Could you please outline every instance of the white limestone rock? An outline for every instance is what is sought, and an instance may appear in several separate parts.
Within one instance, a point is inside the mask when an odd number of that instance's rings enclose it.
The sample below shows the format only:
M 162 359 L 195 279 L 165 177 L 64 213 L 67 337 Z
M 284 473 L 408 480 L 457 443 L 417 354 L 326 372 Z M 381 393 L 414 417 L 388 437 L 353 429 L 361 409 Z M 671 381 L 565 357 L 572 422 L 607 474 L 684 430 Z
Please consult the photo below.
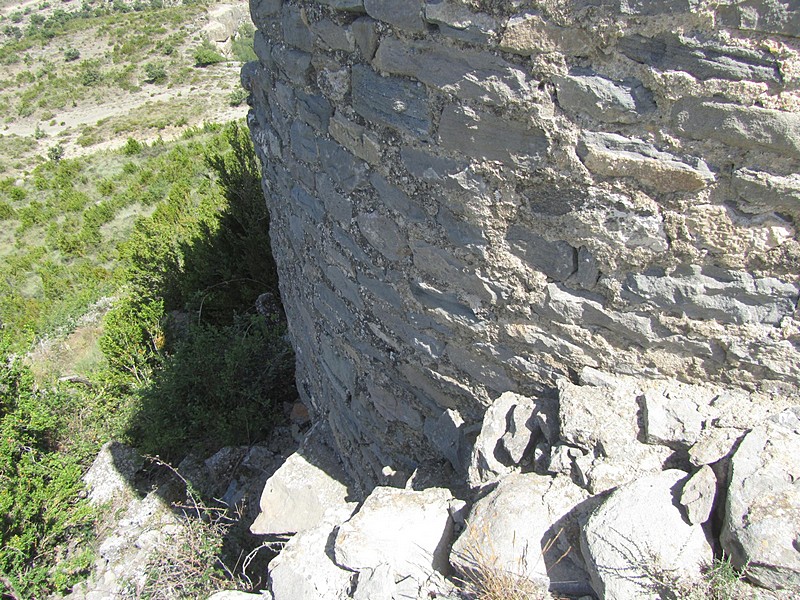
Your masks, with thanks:
M 716 496 L 717 479 L 712 468 L 705 464 L 685 483 L 681 492 L 680 503 L 685 509 L 688 520 L 692 525 L 705 523 L 710 518 Z
M 289 457 L 267 481 L 261 496 L 260 505 L 261 511 L 250 528 L 251 532 L 258 535 L 277 535 L 301 532 L 314 528 L 325 520 L 340 522 L 351 516 L 358 503 L 349 500 L 348 480 L 334 452 L 324 439 L 324 431 L 316 426 L 309 433 L 300 449 Z
M 797 459 L 800 454 L 800 407 L 794 407 L 768 419 L 745 436 L 731 459 L 728 493 L 721 539 L 722 547 L 736 567 L 746 567 L 747 578 L 759 585 L 772 589 L 800 589 L 800 480 L 800 464 Z
M 690 580 L 700 577 L 702 566 L 711 563 L 713 557 L 711 548 L 700 525 L 688 525 L 674 497 L 687 476 L 685 472 L 673 469 L 643 477 L 614 491 L 591 516 L 582 531 L 581 545 L 596 593 L 606 600 L 653 599 L 660 598 L 665 578 L 678 577 Z
M 130 497 L 133 493 L 132 482 L 136 473 L 143 466 L 143 458 L 133 449 L 116 441 L 111 441 L 104 444 L 84 478 L 88 491 L 88 499 L 94 505 L 98 506 L 106 503 L 117 497 Z
M 482 566 L 515 574 L 540 585 L 545 589 L 574 594 L 590 593 L 588 579 L 578 547 L 578 517 L 589 495 L 566 476 L 551 477 L 530 473 L 515 473 L 503 478 L 495 489 L 475 504 L 467 521 L 467 527 L 452 547 L 450 562 L 460 573 L 468 573 Z
M 453 531 L 453 524 L 448 508 L 453 497 L 447 489 L 431 488 L 421 491 L 407 490 L 385 487 L 376 487 L 355 515 L 339 527 L 334 548 L 336 563 L 345 568 L 360 572 L 366 569 L 374 570 L 383 565 L 388 565 L 401 578 L 409 577 L 418 582 L 425 582 L 433 571 L 446 573 L 448 566 L 447 554 Z
M 269 563 L 269 589 L 276 600 L 318 600 L 323 598 L 333 600 L 344 600 L 348 598 L 354 574 L 336 565 L 332 558 L 333 554 L 331 541 L 337 524 L 327 521 L 297 534 L 284 546 L 279 555 Z
M 515 415 L 514 420 L 519 420 L 524 424 L 529 423 L 535 407 L 533 400 L 512 392 L 506 392 L 497 398 L 484 414 L 482 427 L 472 451 L 468 473 L 469 486 L 476 487 L 490 483 L 511 472 L 513 462 L 506 449 L 500 447 L 505 435 L 506 441 L 512 448 L 515 455 L 519 454 L 518 447 L 522 446 L 523 452 L 530 442 L 533 432 L 530 425 L 524 425 L 507 437 L 507 426 L 509 415 Z M 506 459 L 502 463 L 500 457 Z

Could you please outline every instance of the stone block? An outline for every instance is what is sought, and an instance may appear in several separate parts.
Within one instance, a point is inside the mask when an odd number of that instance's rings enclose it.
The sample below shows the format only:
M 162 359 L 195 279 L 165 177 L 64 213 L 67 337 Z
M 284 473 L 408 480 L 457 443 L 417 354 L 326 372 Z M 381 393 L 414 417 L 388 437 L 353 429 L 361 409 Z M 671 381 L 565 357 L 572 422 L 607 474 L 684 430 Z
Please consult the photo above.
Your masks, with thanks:
M 710 518 L 716 497 L 717 487 L 717 479 L 712 468 L 705 464 L 686 481 L 681 491 L 680 503 L 685 509 L 689 523 L 693 525 L 706 523 Z
M 330 120 L 333 113 L 333 109 L 327 99 L 320 95 L 308 94 L 299 89 L 296 93 L 298 116 L 305 122 L 321 132 L 327 132 Z
M 454 245 L 463 248 L 473 250 L 485 247 L 488 243 L 483 231 L 480 227 L 469 222 L 463 217 L 456 215 L 451 211 L 445 207 L 441 207 L 437 215 L 436 220 L 443 229 L 446 236 Z
M 425 435 L 442 456 L 448 460 L 457 472 L 462 473 L 466 470 L 464 421 L 457 410 L 447 409 L 437 418 L 429 418 L 425 420 L 424 427 Z
M 633 305 L 649 305 L 673 313 L 685 315 L 691 319 L 708 320 L 715 319 L 720 322 L 734 324 L 757 323 L 776 325 L 785 317 L 793 314 L 799 291 L 795 284 L 769 277 L 759 278 L 744 271 L 731 271 L 687 265 L 669 275 L 655 273 L 629 274 L 622 285 L 621 297 Z
M 614 491 L 590 517 L 582 531 L 581 548 L 591 576 L 594 590 L 599 596 L 608 600 L 624 600 L 630 598 L 656 598 L 651 590 L 658 585 L 655 573 L 669 573 L 688 581 L 701 578 L 701 569 L 712 561 L 712 550 L 700 525 L 688 525 L 673 498 L 673 489 L 685 480 L 687 473 L 672 469 L 639 479 Z
M 404 167 L 415 177 L 451 189 L 459 190 L 463 189 L 456 179 L 456 175 L 467 169 L 468 164 L 449 157 L 441 157 L 425 151 L 410 147 L 404 147 L 401 151 L 401 157 Z
M 764 172 L 744 168 L 734 171 L 732 177 L 732 188 L 742 201 L 737 206 L 744 212 L 751 214 L 757 214 L 765 212 L 787 210 L 796 214 L 800 209 L 800 174 L 796 173 L 788 176 L 779 176 Z
M 406 237 L 392 218 L 377 212 L 364 212 L 357 216 L 358 225 L 361 232 L 372 246 L 386 258 L 391 261 L 399 261 L 409 254 L 409 250 Z
M 317 132 L 310 126 L 299 120 L 295 120 L 290 129 L 290 141 L 292 152 L 297 159 L 310 163 L 316 163 L 319 157 L 319 150 L 317 144 Z
M 364 7 L 368 15 L 376 19 L 387 23 L 399 29 L 412 32 L 421 32 L 425 30 L 425 24 L 422 18 L 422 0 L 364 0 Z
M 259 30 L 268 28 L 268 23 L 280 12 L 283 4 L 283 0 L 255 0 L 249 4 L 251 20 Z
M 359 158 L 373 165 L 380 163 L 382 157 L 380 141 L 376 135 L 360 125 L 346 118 L 337 112 L 330 121 L 329 132 L 336 141 Z
M 310 25 L 312 30 L 324 46 L 331 50 L 338 50 L 351 53 L 355 50 L 355 39 L 349 28 L 341 26 L 328 19 L 322 19 Z
M 651 95 L 638 81 L 616 82 L 595 74 L 587 74 L 577 71 L 565 76 L 552 77 L 556 86 L 558 102 L 561 107 L 566 110 L 587 115 L 602 122 L 613 123 L 634 123 L 640 121 L 649 113 L 653 112 L 656 107 Z
M 396 75 L 412 77 L 434 88 L 466 100 L 475 100 L 494 105 L 522 102 L 531 94 L 524 70 L 492 54 L 426 42 L 408 42 L 389 37 L 381 42 L 373 64 L 377 70 Z
M 313 77 L 313 69 L 311 63 L 311 54 L 287 46 L 279 45 L 272 46 L 272 57 L 278 69 L 282 72 L 286 79 L 301 86 L 309 83 Z
M 777 60 L 769 54 L 743 48 L 728 46 L 715 42 L 689 38 L 673 34 L 665 34 L 651 39 L 638 34 L 632 34 L 621 38 L 617 43 L 620 52 L 635 62 L 665 71 L 683 71 L 700 80 L 721 79 L 736 81 L 744 80 L 776 83 L 780 81 L 781 77 Z
M 378 198 L 387 209 L 394 211 L 402 222 L 407 223 L 424 221 L 426 218 L 426 213 L 421 207 L 400 188 L 391 184 L 382 176 L 376 172 L 370 176 L 370 182 L 378 194 Z
M 467 324 L 475 324 L 479 322 L 473 310 L 455 294 L 441 291 L 429 284 L 418 282 L 411 284 L 411 293 L 413 297 L 420 305 L 436 314 L 443 316 L 446 320 Z
M 284 42 L 296 48 L 305 52 L 311 52 L 313 48 L 313 42 L 314 36 L 308 26 L 305 10 L 297 6 L 288 4 L 283 7 L 281 18 L 281 23 Z
M 378 122 L 414 136 L 426 136 L 430 133 L 431 127 L 427 91 L 424 87 L 410 81 L 394 77 L 382 77 L 368 67 L 361 65 L 355 65 L 352 70 L 352 84 L 353 108 L 366 119 Z
M 557 52 L 575 56 L 586 56 L 593 45 L 592 39 L 583 29 L 574 29 L 563 27 L 547 22 L 539 14 L 527 12 L 511 17 L 508 21 L 499 45 L 501 50 L 525 56 L 530 56 L 536 54 Z
M 303 209 L 313 221 L 317 225 L 321 224 L 324 218 L 325 213 L 323 204 L 316 198 L 310 194 L 300 185 L 295 185 L 291 191 L 291 197 L 294 203 Z
M 530 168 L 542 163 L 549 148 L 549 143 L 544 131 L 535 126 L 529 126 L 500 117 L 488 112 L 478 112 L 467 107 L 448 105 L 443 109 L 439 129 L 439 136 L 443 147 L 449 150 L 460 152 L 473 158 L 503 162 L 523 168 Z
M 342 224 L 348 226 L 352 219 L 353 209 L 351 201 L 346 197 L 337 192 L 331 179 L 323 174 L 318 174 L 316 178 L 316 188 L 320 198 L 324 204 L 325 212 Z
M 364 187 L 367 183 L 367 177 L 368 167 L 336 142 L 324 139 L 320 139 L 318 143 L 320 162 L 324 171 L 329 175 L 339 189 L 347 195 L 355 190 Z
M 313 0 L 314 2 L 328 6 L 336 10 L 361 13 L 364 12 L 364 0 Z
M 794 0 L 741 0 L 737 2 L 721 6 L 717 9 L 721 24 L 724 26 L 737 28 L 741 30 L 777 34 L 793 37 L 800 37 L 800 5 Z
M 682 136 L 698 140 L 713 140 L 744 149 L 761 149 L 796 158 L 800 158 L 800 114 L 756 107 L 745 107 L 738 105 L 709 99 L 685 98 L 680 100 L 674 105 L 671 118 L 672 126 Z
M 427 0 L 424 7 L 424 17 L 427 22 L 438 25 L 443 34 L 468 42 L 485 44 L 490 42 L 495 38 L 498 27 L 498 23 L 496 19 L 485 13 L 474 13 L 461 3 L 450 0 Z
M 576 151 L 585 165 L 592 172 L 605 177 L 628 177 L 660 192 L 691 192 L 701 190 L 714 181 L 715 177 L 703 160 L 697 158 L 682 160 L 671 154 L 657 150 L 653 145 L 637 139 L 624 137 L 613 133 L 584 132 Z
M 379 39 L 377 28 L 377 21 L 368 17 L 362 17 L 353 22 L 352 26 L 352 31 L 357 47 L 364 58 L 368 61 L 372 60 L 377 50 Z
M 563 281 L 578 270 L 576 248 L 561 240 L 549 241 L 538 234 L 523 226 L 513 225 L 507 230 L 506 239 L 512 252 L 522 258 L 536 270 L 543 272 L 550 278 L 559 281 Z

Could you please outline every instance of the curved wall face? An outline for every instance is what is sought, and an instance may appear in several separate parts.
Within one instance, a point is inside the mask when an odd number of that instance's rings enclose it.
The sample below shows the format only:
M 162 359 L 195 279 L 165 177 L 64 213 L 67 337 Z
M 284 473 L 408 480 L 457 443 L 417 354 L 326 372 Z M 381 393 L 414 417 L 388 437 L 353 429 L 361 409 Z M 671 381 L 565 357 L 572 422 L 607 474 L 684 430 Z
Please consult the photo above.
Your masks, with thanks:
M 330 422 L 348 469 L 367 487 L 385 480 L 394 471 L 408 475 L 419 462 L 447 456 L 459 467 L 454 435 L 467 435 L 494 398 L 509 390 L 532 396 L 549 395 L 558 378 L 570 378 L 585 365 L 619 373 L 718 382 L 781 395 L 797 393 L 800 369 L 797 305 L 800 252 L 796 228 L 800 214 L 800 7 L 784 0 L 717 1 L 683 0 L 543 0 L 538 2 L 381 0 L 251 1 L 259 61 L 246 65 L 242 77 L 254 100 L 249 123 L 261 158 L 284 300 L 298 357 L 298 384 L 311 411 Z

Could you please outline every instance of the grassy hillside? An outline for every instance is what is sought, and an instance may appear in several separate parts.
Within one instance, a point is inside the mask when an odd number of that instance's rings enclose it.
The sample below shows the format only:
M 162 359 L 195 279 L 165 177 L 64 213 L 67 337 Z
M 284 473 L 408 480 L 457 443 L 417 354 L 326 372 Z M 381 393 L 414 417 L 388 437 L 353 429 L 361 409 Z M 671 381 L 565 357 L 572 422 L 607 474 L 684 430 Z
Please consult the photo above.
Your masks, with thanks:
M 90 568 L 96 515 L 81 497 L 81 478 L 102 443 L 113 438 L 176 462 L 190 451 L 208 453 L 224 445 L 255 443 L 265 437 L 281 414 L 282 402 L 294 400 L 293 362 L 280 309 L 259 313 L 255 307 L 261 293 L 278 299 L 275 270 L 269 248 L 269 219 L 261 193 L 258 168 L 246 128 L 240 123 L 222 124 L 245 113 L 237 76 L 242 61 L 251 57 L 252 26 L 242 25 L 228 54 L 204 40 L 200 30 L 208 21 L 206 4 L 194 2 L 64 2 L 0 3 L 0 301 L 0 595 L 5 598 L 43 598 L 68 591 Z
M 56 147 L 67 157 L 82 155 L 100 148 L 116 147 L 129 134 L 144 140 L 176 136 L 183 129 L 208 121 L 221 122 L 244 116 L 243 96 L 238 87 L 238 71 L 243 61 L 252 58 L 252 25 L 244 21 L 225 54 L 204 37 L 203 29 L 209 22 L 208 9 L 213 5 L 205 0 L 107 2 L 100 0 L 46 1 L 7 6 L 0 10 L 0 171 L 10 175 L 32 168 Z

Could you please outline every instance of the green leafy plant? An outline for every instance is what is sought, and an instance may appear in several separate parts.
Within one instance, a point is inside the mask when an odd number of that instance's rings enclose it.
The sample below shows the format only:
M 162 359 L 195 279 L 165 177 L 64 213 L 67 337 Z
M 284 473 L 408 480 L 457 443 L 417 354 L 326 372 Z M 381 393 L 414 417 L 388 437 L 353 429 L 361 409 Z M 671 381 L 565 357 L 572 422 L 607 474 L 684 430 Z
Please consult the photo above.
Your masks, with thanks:
M 81 57 L 80 53 L 76 48 L 70 47 L 64 50 L 64 55 L 65 61 L 70 62 L 77 60 Z
M 166 82 L 167 78 L 167 73 L 163 64 L 159 62 L 151 62 L 144 65 L 145 79 L 146 83 L 159 84 Z
M 195 66 L 200 67 L 204 67 L 227 61 L 226 58 L 219 53 L 211 42 L 205 39 L 195 50 L 193 54 L 195 61 Z

